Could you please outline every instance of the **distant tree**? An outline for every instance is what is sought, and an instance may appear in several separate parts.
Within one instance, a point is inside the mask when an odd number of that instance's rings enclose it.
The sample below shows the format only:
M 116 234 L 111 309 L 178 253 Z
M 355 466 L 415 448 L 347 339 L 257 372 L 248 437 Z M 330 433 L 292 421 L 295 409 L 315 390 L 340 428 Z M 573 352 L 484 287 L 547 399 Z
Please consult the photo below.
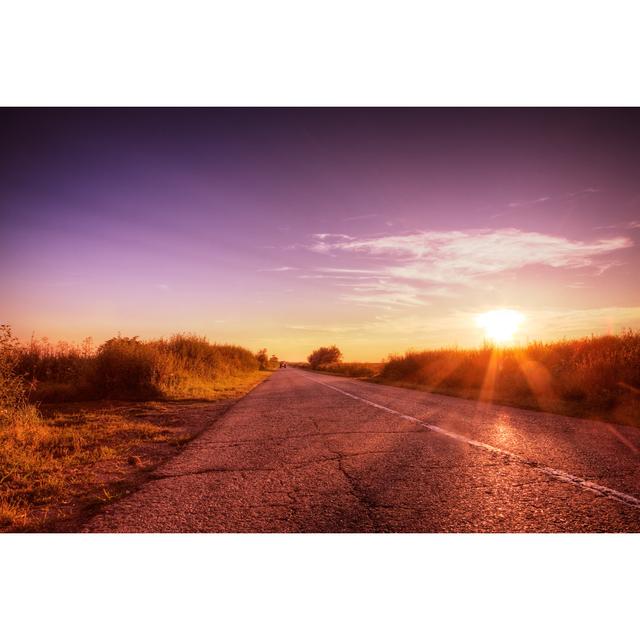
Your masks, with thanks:
M 317 349 L 310 354 L 307 359 L 312 369 L 319 369 L 321 366 L 335 364 L 341 362 L 342 358 L 342 354 L 340 350 L 337 346 L 333 345 L 329 347 L 322 347 Z
M 267 369 L 269 362 L 268 356 L 266 347 L 256 352 L 255 356 L 259 364 L 260 369 L 263 370 Z
M 269 359 L 269 364 L 270 368 L 277 368 L 278 366 L 278 359 L 276 355 L 272 355 Z

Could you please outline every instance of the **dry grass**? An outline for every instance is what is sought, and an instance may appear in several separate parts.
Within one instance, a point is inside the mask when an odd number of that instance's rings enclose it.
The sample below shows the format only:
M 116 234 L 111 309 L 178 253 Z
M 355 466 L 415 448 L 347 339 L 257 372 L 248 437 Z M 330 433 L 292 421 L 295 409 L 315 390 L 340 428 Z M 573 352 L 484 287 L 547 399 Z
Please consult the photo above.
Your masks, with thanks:
M 258 362 L 249 351 L 235 346 L 209 344 L 205 339 L 179 335 L 170 339 L 147 342 L 126 338 L 116 338 L 107 342 L 94 353 L 85 342 L 83 349 L 63 344 L 54 348 L 42 341 L 23 346 L 13 338 L 9 327 L 3 325 L 0 329 L 0 531 L 75 530 L 102 504 L 120 497 L 142 483 L 151 470 L 212 422 L 214 417 L 270 374 L 258 370 Z M 96 397 L 102 400 L 36 406 L 28 401 L 39 397 L 57 401 Z M 158 399 L 154 402 L 112 402 L 103 398 Z
M 447 349 L 408 353 L 390 357 L 381 369 L 377 381 L 491 402 L 575 416 L 600 419 L 640 426 L 640 333 L 631 331 L 615 336 L 591 337 L 577 340 L 530 344 L 525 347 L 499 348 L 486 347 L 474 350 Z
M 136 338 L 120 337 L 112 338 L 94 350 L 89 338 L 80 346 L 62 342 L 54 346 L 45 339 L 32 341 L 27 345 L 14 345 L 13 371 L 27 383 L 29 400 L 36 402 L 62 402 L 109 398 L 116 399 L 148 399 L 186 397 L 210 397 L 212 389 L 224 388 L 255 373 L 259 368 L 258 360 L 250 351 L 235 345 L 211 344 L 204 338 L 186 334 L 177 334 L 168 339 L 143 341 Z
M 30 424 L 4 428 L 0 433 L 0 530 L 22 530 L 39 527 L 69 510 L 69 503 L 75 500 L 100 502 L 114 494 L 108 483 L 96 482 L 94 476 L 97 463 L 122 460 L 143 443 L 176 440 L 176 436 L 156 425 L 134 423 L 108 411 L 85 408 L 74 414 L 59 412 L 46 419 L 39 417 Z
M 31 423 L 0 429 L 0 531 L 75 531 L 104 504 L 116 500 L 130 492 L 146 480 L 150 472 L 208 426 L 237 399 L 271 374 L 265 372 L 255 374 L 215 392 L 208 390 L 211 400 L 168 400 L 139 402 L 97 401 L 43 406 L 40 412 L 34 412 Z

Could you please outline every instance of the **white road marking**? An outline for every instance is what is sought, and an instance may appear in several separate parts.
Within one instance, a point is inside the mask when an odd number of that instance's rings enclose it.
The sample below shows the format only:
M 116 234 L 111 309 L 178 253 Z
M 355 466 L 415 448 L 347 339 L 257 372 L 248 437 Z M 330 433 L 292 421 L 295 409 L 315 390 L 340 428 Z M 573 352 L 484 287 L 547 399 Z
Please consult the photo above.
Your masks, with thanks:
M 620 502 L 633 508 L 640 509 L 640 499 L 636 497 L 596 483 L 561 470 L 546 466 L 509 451 L 487 444 L 423 421 L 412 416 L 408 416 L 388 407 L 376 403 L 316 379 L 306 374 L 301 374 L 305 377 L 316 383 L 331 389 L 344 395 L 422 426 L 429 430 L 480 449 L 502 455 L 516 462 L 524 464 L 558 480 L 568 483 L 601 496 Z

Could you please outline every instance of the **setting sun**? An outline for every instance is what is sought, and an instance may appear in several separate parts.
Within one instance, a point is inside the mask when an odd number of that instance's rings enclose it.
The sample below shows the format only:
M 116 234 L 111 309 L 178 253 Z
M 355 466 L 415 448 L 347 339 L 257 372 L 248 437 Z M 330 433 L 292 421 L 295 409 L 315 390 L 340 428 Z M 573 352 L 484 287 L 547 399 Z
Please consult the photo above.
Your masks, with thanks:
M 517 311 L 508 309 L 498 309 L 483 313 L 477 317 L 477 322 L 478 326 L 484 329 L 486 338 L 494 342 L 503 343 L 512 340 L 515 333 L 524 319 L 524 315 Z

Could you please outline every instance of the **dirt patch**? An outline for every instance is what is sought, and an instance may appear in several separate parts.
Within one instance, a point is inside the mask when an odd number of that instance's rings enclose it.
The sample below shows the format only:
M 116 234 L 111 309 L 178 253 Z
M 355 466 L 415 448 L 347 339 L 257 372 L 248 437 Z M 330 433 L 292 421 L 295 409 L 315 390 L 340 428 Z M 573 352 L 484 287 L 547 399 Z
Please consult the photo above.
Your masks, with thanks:
M 76 532 L 104 506 L 134 492 L 147 481 L 155 469 L 180 451 L 185 445 L 210 426 L 256 384 L 252 382 L 223 398 L 215 400 L 174 400 L 139 402 L 82 402 L 40 406 L 42 420 L 40 425 L 27 433 L 4 434 L 0 442 L 0 532 Z

